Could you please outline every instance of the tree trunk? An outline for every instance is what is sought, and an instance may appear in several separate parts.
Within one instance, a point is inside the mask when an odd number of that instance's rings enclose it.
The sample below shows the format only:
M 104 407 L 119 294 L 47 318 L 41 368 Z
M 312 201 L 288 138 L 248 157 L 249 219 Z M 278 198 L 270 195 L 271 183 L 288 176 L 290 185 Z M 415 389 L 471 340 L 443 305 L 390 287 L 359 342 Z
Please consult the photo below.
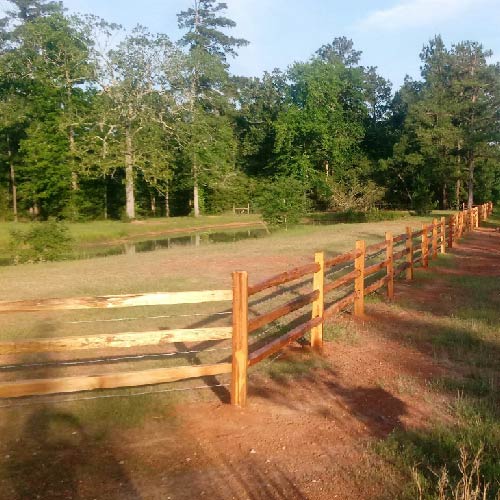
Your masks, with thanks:
M 442 195 L 442 209 L 445 210 L 448 208 L 447 191 L 447 187 L 446 182 L 443 186 Z
M 108 218 L 108 194 L 107 181 L 106 176 L 104 182 L 105 182 L 104 195 L 104 219 L 107 220 Z
M 128 218 L 132 220 L 136 218 L 135 209 L 134 177 L 133 163 L 132 136 L 130 126 L 127 126 L 126 131 L 126 140 L 125 163 L 125 173 L 126 195 L 126 214 Z
M 456 184 L 456 209 L 459 210 L 460 210 L 460 197 L 461 183 L 460 179 L 457 179 Z
M 78 191 L 78 176 L 75 170 L 74 160 L 76 148 L 75 145 L 74 130 L 72 125 L 69 130 L 69 143 L 71 158 L 71 165 L 72 169 L 71 176 L 71 187 L 73 191 Z
M 156 216 L 156 197 L 155 195 L 151 195 L 151 211 L 153 216 Z
M 473 155 L 469 158 L 468 173 L 469 171 L 468 182 L 468 209 L 472 208 L 474 199 L 474 170 L 475 164 Z
M 194 211 L 194 215 L 195 217 L 199 217 L 200 215 L 199 202 L 199 195 L 198 180 L 196 174 L 194 176 L 193 198 Z
M 170 213 L 169 194 L 169 186 L 167 182 L 167 185 L 165 195 L 165 215 L 167 218 L 170 217 Z
M 12 196 L 12 205 L 14 220 L 16 222 L 18 222 L 17 199 L 17 187 L 15 177 L 15 169 L 10 146 L 10 140 L 11 139 L 7 138 L 8 148 L 8 154 L 10 170 L 10 177 Z

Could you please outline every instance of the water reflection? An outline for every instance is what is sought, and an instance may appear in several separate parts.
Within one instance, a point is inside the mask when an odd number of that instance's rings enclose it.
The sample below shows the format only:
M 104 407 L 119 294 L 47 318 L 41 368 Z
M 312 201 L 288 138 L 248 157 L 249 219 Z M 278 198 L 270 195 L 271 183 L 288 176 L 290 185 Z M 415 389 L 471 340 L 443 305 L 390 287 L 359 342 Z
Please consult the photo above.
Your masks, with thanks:
M 79 249 L 67 256 L 64 260 L 70 260 L 89 259 L 97 257 L 120 255 L 134 255 L 138 253 L 151 252 L 159 250 L 191 246 L 198 247 L 213 244 L 241 241 L 247 239 L 255 239 L 267 236 L 269 233 L 266 228 L 255 228 L 235 231 L 213 232 L 199 232 L 181 236 L 173 236 L 162 238 L 137 241 L 130 241 L 116 245 L 99 245 L 87 247 L 84 249 Z M 7 266 L 12 264 L 11 258 L 0 258 L 0 266 Z
M 80 258 L 89 258 L 97 256 L 126 254 L 131 255 L 138 253 L 157 251 L 157 250 L 191 246 L 197 247 L 212 244 L 220 243 L 235 242 L 247 239 L 255 239 L 264 237 L 268 234 L 266 229 L 258 228 L 260 229 L 253 229 L 236 231 L 195 233 L 183 236 L 174 236 L 158 239 L 150 239 L 141 241 L 131 242 L 113 246 L 88 248 L 83 254 L 80 254 Z

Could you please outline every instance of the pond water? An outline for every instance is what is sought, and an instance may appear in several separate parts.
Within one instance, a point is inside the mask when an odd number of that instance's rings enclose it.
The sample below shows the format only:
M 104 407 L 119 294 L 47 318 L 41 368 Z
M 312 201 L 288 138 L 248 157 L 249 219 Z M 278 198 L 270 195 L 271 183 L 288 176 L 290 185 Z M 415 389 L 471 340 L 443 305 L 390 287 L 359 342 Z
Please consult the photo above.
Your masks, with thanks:
M 260 227 L 261 228 L 253 228 L 227 231 L 211 232 L 197 232 L 186 235 L 173 235 L 161 238 L 130 241 L 114 245 L 110 245 L 104 244 L 79 248 L 63 260 L 70 260 L 89 259 L 97 257 L 148 252 L 153 252 L 158 250 L 192 246 L 197 247 L 220 243 L 235 242 L 247 239 L 252 239 L 263 238 L 269 234 L 268 229 Z M 0 266 L 7 266 L 12 264 L 11 258 L 0 258 Z
M 255 239 L 264 237 L 268 235 L 268 231 L 264 228 L 249 228 L 251 229 L 229 231 L 213 232 L 198 232 L 187 235 L 176 235 L 160 238 L 126 242 L 118 245 L 104 245 L 89 247 L 84 250 L 79 249 L 77 258 L 90 258 L 98 256 L 102 256 L 151 252 L 164 249 L 170 249 L 180 247 L 188 247 L 192 246 L 197 247 L 220 243 L 235 242 L 247 239 Z

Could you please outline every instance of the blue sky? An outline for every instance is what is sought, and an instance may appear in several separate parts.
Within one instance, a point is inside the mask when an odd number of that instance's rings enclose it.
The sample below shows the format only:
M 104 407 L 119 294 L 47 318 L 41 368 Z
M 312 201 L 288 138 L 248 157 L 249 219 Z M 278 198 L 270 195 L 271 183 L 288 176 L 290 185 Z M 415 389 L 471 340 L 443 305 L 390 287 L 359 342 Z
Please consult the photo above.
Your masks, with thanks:
M 484 46 L 493 50 L 495 62 L 500 60 L 500 0 L 239 0 L 226 0 L 229 15 L 238 25 L 233 34 L 247 39 L 251 42 L 249 46 L 240 50 L 238 58 L 232 62 L 232 71 L 237 74 L 260 76 L 264 70 L 271 70 L 276 67 L 284 69 L 294 61 L 305 60 L 322 45 L 330 42 L 334 37 L 343 35 L 353 39 L 356 49 L 363 51 L 362 64 L 378 66 L 380 74 L 389 79 L 397 86 L 401 84 L 406 73 L 414 77 L 419 77 L 419 53 L 424 43 L 439 32 L 447 44 L 467 39 L 481 41 Z M 176 14 L 192 5 L 191 0 L 68 0 L 63 2 L 71 11 L 90 12 L 128 27 L 140 23 L 154 31 L 166 33 L 173 39 L 179 38 Z M 0 6 L 6 4 L 5 0 L 0 0 Z

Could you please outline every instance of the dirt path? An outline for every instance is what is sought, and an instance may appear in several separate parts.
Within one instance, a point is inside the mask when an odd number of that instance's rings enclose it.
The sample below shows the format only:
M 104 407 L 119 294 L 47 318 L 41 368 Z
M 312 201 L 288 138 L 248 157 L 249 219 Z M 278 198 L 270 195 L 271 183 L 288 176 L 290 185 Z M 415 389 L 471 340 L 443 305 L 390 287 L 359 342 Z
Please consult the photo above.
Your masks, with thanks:
M 348 499 L 392 498 L 390 487 L 398 482 L 381 459 L 372 450 L 372 444 L 398 428 L 424 427 L 434 420 L 446 420 L 446 397 L 428 390 L 428 381 L 447 372 L 450 368 L 437 363 L 425 343 L 416 345 L 403 341 L 409 332 L 430 326 L 421 311 L 443 315 L 452 308 L 449 298 L 454 292 L 439 274 L 452 273 L 483 276 L 500 275 L 500 233 L 482 228 L 470 235 L 454 251 L 456 268 L 440 267 L 418 272 L 436 276 L 418 287 L 406 282 L 397 282 L 395 306 L 380 301 L 368 304 L 366 319 L 357 322 L 346 314 L 330 325 L 328 331 L 339 332 L 338 339 L 327 343 L 322 358 L 316 358 L 314 368 L 287 372 L 290 367 L 303 366 L 314 357 L 306 348 L 292 347 L 264 370 L 250 372 L 249 406 L 243 410 L 224 404 L 225 392 L 202 402 L 184 403 L 165 409 L 139 426 L 110 432 L 105 439 L 90 437 L 74 418 L 55 409 L 36 411 L 24 427 L 24 434 L 13 451 L 11 442 L 2 444 L 1 452 L 9 465 L 1 483 L 2 498 L 159 499 Z M 62 421 L 68 430 L 66 435 L 50 436 L 50 419 Z M 410 298 L 418 307 L 406 308 L 405 304 Z M 380 482 L 381 474 L 387 474 L 387 483 Z

